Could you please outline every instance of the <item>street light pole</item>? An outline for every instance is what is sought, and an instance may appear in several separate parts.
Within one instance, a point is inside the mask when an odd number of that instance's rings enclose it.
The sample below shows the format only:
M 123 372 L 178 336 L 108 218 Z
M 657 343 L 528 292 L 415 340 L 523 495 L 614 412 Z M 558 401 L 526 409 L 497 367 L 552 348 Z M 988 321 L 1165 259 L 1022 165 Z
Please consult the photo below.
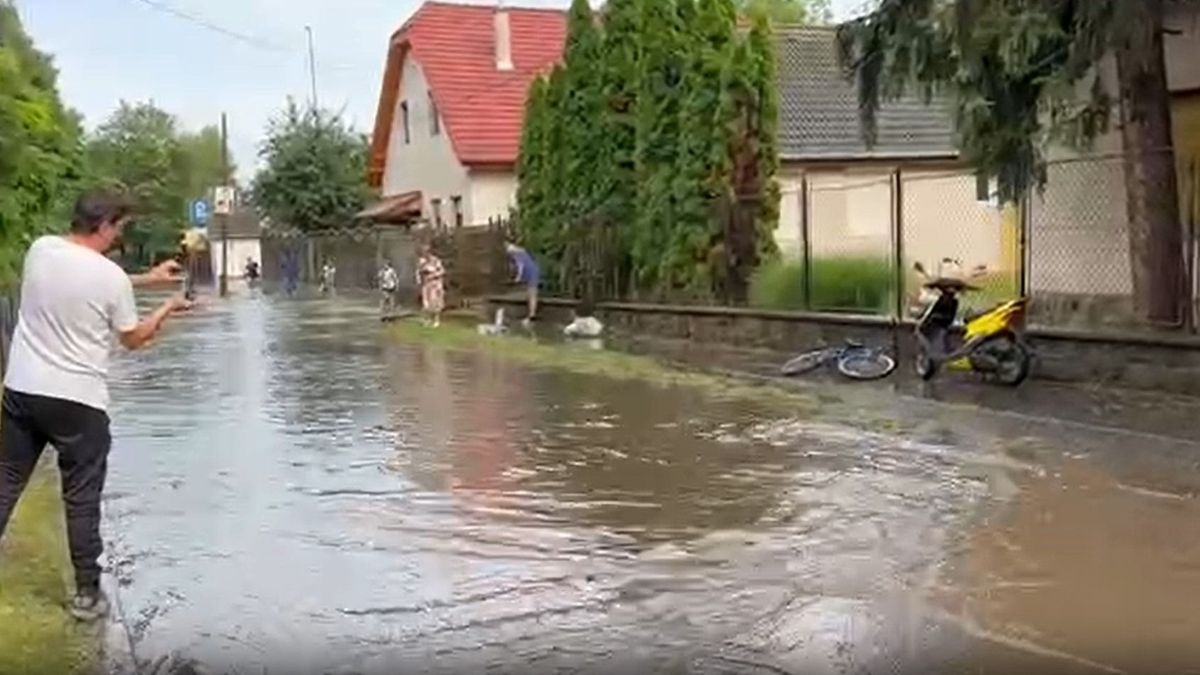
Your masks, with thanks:
M 222 249 L 219 291 L 220 297 L 226 297 L 228 290 L 228 223 L 229 215 L 222 209 L 216 216 L 220 221 L 221 245 Z M 223 182 L 225 187 L 229 187 L 231 183 L 228 154 L 227 123 L 226 113 L 221 114 L 221 155 Z
M 309 58 L 309 66 L 311 85 L 311 104 L 314 111 L 318 108 L 317 81 L 315 61 L 315 55 L 313 31 L 310 25 L 305 27 L 307 35 Z

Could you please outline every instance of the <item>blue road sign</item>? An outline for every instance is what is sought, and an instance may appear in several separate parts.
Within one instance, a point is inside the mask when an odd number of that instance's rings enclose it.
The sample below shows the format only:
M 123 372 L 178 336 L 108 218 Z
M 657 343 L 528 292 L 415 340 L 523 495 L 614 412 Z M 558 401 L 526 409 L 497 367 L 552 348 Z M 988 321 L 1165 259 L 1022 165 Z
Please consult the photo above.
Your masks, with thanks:
M 208 203 L 204 199 L 199 199 L 191 202 L 190 209 L 191 221 L 194 226 L 198 227 L 202 227 L 208 224 L 210 215 L 210 211 Z

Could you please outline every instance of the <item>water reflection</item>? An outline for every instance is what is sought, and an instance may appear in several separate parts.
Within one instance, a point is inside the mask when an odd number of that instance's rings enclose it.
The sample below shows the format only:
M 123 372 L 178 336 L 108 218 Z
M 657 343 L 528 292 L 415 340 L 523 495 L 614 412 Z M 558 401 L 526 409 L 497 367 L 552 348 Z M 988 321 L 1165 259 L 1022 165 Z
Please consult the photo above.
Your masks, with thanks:
M 1036 491 L 1007 477 L 1028 471 L 1033 459 L 1014 460 L 1000 440 L 1015 435 L 1013 423 L 984 431 L 977 421 L 957 420 L 954 433 L 882 433 L 848 421 L 799 419 L 771 404 L 698 390 L 540 369 L 487 354 L 396 342 L 384 333 L 371 306 L 254 296 L 216 304 L 167 336 L 156 351 L 123 357 L 115 367 L 116 439 L 108 508 L 111 547 L 138 656 L 147 662 L 176 650 L 217 672 L 421 672 L 495 669 L 505 672 L 590 672 L 682 670 L 745 672 L 771 655 L 798 672 L 870 670 L 879 664 L 971 664 L 990 657 L 993 641 L 942 619 L 927 597 L 944 584 L 973 588 L 971 580 L 948 581 L 942 566 L 960 543 L 957 535 L 986 500 Z M 1008 626 L 1035 610 L 1017 601 L 989 606 L 990 591 L 965 596 L 980 619 Z M 1033 555 L 979 565 L 1028 582 L 1015 568 Z M 1180 584 L 1191 580 L 1181 546 L 1168 569 Z M 1074 553 L 1031 538 L 1018 546 L 1070 558 Z M 997 661 L 1035 669 L 1046 662 L 1017 649 L 1024 661 Z M 997 541 L 1015 541 L 1037 527 L 1011 527 Z M 979 556 L 1002 550 L 977 533 Z M 1064 582 L 1057 587 L 1084 594 L 1084 587 Z M 1105 532 L 1104 520 L 1079 525 Z M 1080 639 L 1064 629 L 1062 645 Z

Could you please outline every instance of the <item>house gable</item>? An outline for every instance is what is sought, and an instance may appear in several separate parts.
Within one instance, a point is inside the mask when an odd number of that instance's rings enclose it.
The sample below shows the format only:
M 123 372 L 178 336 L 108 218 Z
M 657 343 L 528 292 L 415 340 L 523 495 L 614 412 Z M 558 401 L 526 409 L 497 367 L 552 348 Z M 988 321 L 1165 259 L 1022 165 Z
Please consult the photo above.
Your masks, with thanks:
M 370 157 L 370 178 L 372 185 L 382 186 L 394 143 L 393 134 L 402 120 L 397 120 L 406 62 L 417 61 L 426 79 L 431 97 L 441 114 L 444 132 L 460 164 L 467 167 L 511 167 L 516 161 L 527 89 L 531 80 L 561 60 L 566 28 L 565 12 L 426 2 L 392 38 L 384 77 Z M 504 59 L 500 57 L 497 36 L 509 36 Z
M 391 118 L 386 158 L 379 186 L 384 197 L 417 191 L 422 194 L 422 213 L 429 218 L 434 218 L 434 199 L 440 204 L 443 221 L 453 218 L 451 203 L 458 196 L 466 209 L 470 186 L 467 170 L 459 160 L 445 126 L 445 122 L 430 94 L 430 88 L 422 66 L 411 52 L 404 57 Z

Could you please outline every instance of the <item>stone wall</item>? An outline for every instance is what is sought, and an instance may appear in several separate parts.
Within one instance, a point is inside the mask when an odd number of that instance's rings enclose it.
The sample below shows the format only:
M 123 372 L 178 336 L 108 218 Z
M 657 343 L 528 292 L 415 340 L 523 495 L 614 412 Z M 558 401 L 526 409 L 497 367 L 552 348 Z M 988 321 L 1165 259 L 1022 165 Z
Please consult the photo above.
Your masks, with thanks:
M 783 356 L 826 345 L 838 344 L 851 337 L 869 344 L 890 346 L 898 355 L 901 368 L 908 370 L 914 353 L 911 323 L 897 323 L 885 318 L 828 314 L 773 312 L 733 308 L 672 306 L 624 303 L 602 303 L 597 306 L 598 317 L 611 329 L 625 334 L 692 340 L 701 343 L 777 351 Z M 1028 333 L 1035 352 L 1034 378 L 1057 382 L 1124 387 L 1200 397 L 1200 337 L 1167 335 L 1159 336 L 1104 334 L 1041 329 Z M 545 299 L 540 314 L 544 321 L 564 324 L 570 320 L 571 300 Z M 523 316 L 523 298 L 517 295 L 489 298 L 488 316 L 499 306 L 507 307 L 513 316 Z

